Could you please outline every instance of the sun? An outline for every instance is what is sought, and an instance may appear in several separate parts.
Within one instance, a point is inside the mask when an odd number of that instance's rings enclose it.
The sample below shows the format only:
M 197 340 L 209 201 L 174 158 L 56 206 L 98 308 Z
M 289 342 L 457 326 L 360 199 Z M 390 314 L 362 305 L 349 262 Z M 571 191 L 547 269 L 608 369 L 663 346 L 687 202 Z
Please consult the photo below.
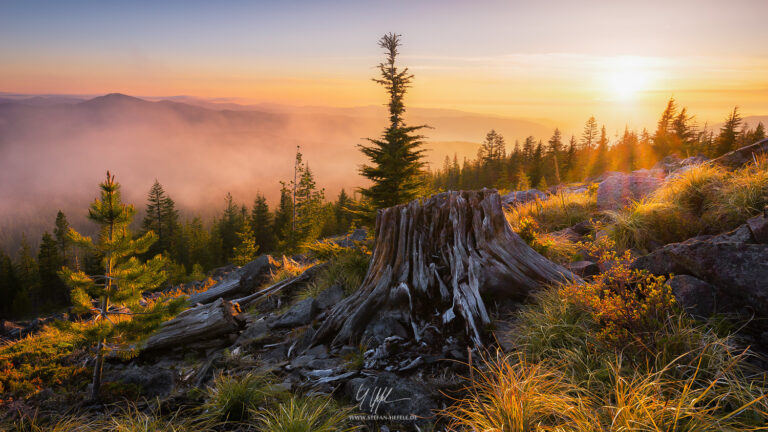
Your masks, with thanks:
M 608 92 L 616 99 L 627 100 L 636 98 L 637 94 L 648 89 L 650 82 L 650 73 L 647 65 L 642 58 L 632 57 L 618 57 L 610 60 L 606 66 L 606 75 L 605 80 Z

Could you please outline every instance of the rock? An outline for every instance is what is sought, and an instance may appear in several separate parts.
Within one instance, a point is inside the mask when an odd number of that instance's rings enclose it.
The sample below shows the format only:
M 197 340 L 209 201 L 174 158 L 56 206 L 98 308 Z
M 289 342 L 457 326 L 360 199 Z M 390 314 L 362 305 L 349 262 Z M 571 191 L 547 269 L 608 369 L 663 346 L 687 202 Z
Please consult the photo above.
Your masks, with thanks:
M 332 286 L 323 291 L 316 296 L 317 306 L 319 310 L 325 310 L 330 308 L 334 306 L 341 301 L 344 297 L 344 292 L 343 288 L 339 285 L 332 285 Z
M 143 352 L 163 350 L 208 349 L 232 344 L 229 337 L 237 334 L 243 324 L 239 317 L 239 309 L 232 303 L 220 298 L 213 303 L 206 305 L 201 305 L 185 310 L 172 319 L 163 323 L 158 331 L 149 338 L 144 345 Z
M 717 311 L 717 306 L 718 300 L 723 301 L 723 295 L 716 287 L 706 282 L 689 275 L 678 275 L 667 281 L 677 302 L 682 307 L 694 317 L 701 319 L 709 317 Z
M 319 359 L 324 359 L 328 358 L 328 350 L 326 346 L 324 345 L 317 345 L 308 349 L 306 352 L 307 355 L 311 355 L 316 358 Z
M 118 372 L 113 377 L 109 377 L 111 381 L 118 381 L 127 384 L 135 385 L 139 387 L 143 396 L 150 398 L 167 396 L 173 389 L 175 380 L 174 375 L 169 369 L 150 366 L 134 366 Z
M 412 415 L 425 418 L 433 417 L 433 409 L 439 408 L 431 391 L 424 385 L 408 378 L 402 378 L 392 373 L 384 372 L 379 374 L 363 378 L 356 378 L 347 382 L 345 390 L 350 399 L 358 404 L 359 409 L 370 414 L 379 415 L 398 415 L 407 416 Z
M 628 174 L 620 173 L 610 176 L 599 184 L 597 192 L 597 205 L 601 210 L 618 208 L 628 203 L 632 200 L 638 200 L 646 196 L 660 187 L 663 182 L 663 172 L 658 170 L 639 170 Z
M 570 228 L 580 236 L 584 236 L 591 233 L 594 228 L 594 224 L 592 220 L 587 220 L 579 223 L 571 227 Z
M 566 267 L 567 268 L 574 273 L 583 278 L 587 277 L 594 276 L 600 273 L 600 269 L 598 265 L 591 261 L 581 260 L 583 261 L 578 261 L 567 264 Z
M 738 149 L 725 154 L 713 160 L 713 162 L 725 167 L 732 169 L 738 168 L 742 166 L 753 162 L 755 157 L 761 154 L 768 153 L 768 139 L 764 139 L 755 143 Z
M 189 300 L 190 304 L 204 303 L 209 303 L 219 298 L 231 299 L 237 297 L 242 294 L 248 294 L 256 288 L 268 280 L 270 273 L 274 266 L 272 259 L 269 255 L 262 255 L 255 260 L 236 270 L 230 272 L 220 281 L 207 290 L 203 292 L 192 295 Z
M 768 216 L 764 214 L 749 219 L 746 224 L 749 228 L 751 232 L 755 242 L 761 244 L 768 244 Z
M 559 237 L 560 239 L 575 243 L 581 240 L 583 237 L 570 227 L 564 229 L 556 231 L 549 233 L 553 236 Z
M 509 206 L 513 205 L 522 204 L 538 199 L 543 201 L 548 199 L 548 195 L 545 193 L 536 189 L 531 189 L 523 191 L 513 191 L 501 197 L 502 204 L 505 206 Z
M 272 328 L 291 328 L 306 325 L 312 322 L 318 311 L 316 299 L 308 298 L 295 304 L 276 321 L 272 324 Z
M 292 368 L 299 368 L 306 367 L 311 361 L 315 360 L 315 357 L 311 355 L 302 355 L 293 359 L 290 364 Z
M 248 324 L 245 329 L 238 338 L 235 344 L 239 346 L 248 345 L 262 340 L 269 335 L 269 328 L 265 319 L 260 319 Z
M 751 238 L 751 232 L 743 225 L 731 232 L 703 240 L 691 239 L 681 243 L 670 244 L 634 261 L 631 267 L 645 269 L 656 275 L 690 275 L 717 287 L 725 296 L 737 302 L 733 307 L 749 308 L 762 317 L 768 317 L 768 252 L 768 245 L 741 242 L 745 238 Z M 716 299 L 716 305 L 720 305 L 720 299 Z M 740 310 L 729 310 L 729 312 L 740 312 Z

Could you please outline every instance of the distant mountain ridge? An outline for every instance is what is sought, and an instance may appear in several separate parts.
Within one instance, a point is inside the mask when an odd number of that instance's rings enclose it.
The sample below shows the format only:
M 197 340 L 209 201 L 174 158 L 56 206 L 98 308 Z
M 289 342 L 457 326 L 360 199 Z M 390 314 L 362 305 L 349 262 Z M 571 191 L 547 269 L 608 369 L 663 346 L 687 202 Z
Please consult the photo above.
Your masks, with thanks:
M 26 97 L 0 93 L 0 186 L 0 242 L 12 235 L 17 241 L 23 229 L 33 241 L 50 225 L 58 208 L 72 214 L 74 220 L 82 219 L 88 204 L 97 194 L 97 184 L 109 168 L 123 184 L 125 199 L 143 209 L 146 193 L 156 177 L 187 214 L 201 213 L 210 215 L 220 210 L 225 192 L 232 192 L 237 201 L 249 205 L 257 192 L 264 193 L 272 204 L 276 201 L 280 186 L 278 181 L 292 177 L 293 156 L 298 145 L 328 197 L 333 198 L 342 187 L 350 191 L 365 184 L 357 169 L 366 161 L 356 146 L 369 137 L 378 137 L 387 123 L 385 108 L 375 106 L 352 108 L 220 105 L 212 103 L 187 103 L 184 98 L 149 100 L 118 93 L 90 98 L 48 95 Z M 479 115 L 457 111 L 412 108 L 405 114 L 409 124 L 429 124 L 427 161 L 433 166 L 441 166 L 445 156 L 475 157 L 478 146 L 489 129 L 494 128 L 507 136 L 511 148 L 515 136 L 535 135 L 544 138 L 551 132 L 550 128 L 531 121 Z

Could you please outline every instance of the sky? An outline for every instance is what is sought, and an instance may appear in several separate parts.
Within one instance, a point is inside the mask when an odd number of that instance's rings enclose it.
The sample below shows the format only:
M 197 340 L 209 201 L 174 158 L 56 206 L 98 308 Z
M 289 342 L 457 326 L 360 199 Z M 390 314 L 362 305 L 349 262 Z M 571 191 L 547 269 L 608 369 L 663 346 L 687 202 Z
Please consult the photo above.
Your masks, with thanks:
M 673 96 L 701 121 L 719 121 L 737 104 L 744 115 L 767 115 L 768 107 L 768 0 L 692 1 L 577 1 L 569 0 L 503 1 L 400 0 L 382 1 L 104 1 L 0 1 L 0 91 L 31 94 L 102 94 L 116 92 L 148 97 L 184 95 L 234 102 L 346 107 L 381 104 L 385 95 L 371 79 L 382 56 L 375 42 L 384 32 L 397 32 L 404 38 L 400 61 L 415 74 L 415 83 L 406 100 L 409 106 L 456 109 L 486 114 L 547 120 L 570 128 L 592 115 L 615 128 L 652 126 L 668 98 Z

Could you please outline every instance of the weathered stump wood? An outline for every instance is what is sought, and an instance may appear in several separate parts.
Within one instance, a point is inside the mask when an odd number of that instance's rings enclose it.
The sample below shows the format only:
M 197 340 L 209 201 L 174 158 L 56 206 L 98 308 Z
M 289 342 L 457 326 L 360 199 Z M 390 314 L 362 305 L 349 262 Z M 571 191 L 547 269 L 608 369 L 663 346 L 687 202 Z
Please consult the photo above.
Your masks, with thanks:
M 225 278 L 207 290 L 190 296 L 189 303 L 193 305 L 199 303 L 203 304 L 212 302 L 217 299 L 222 298 L 227 299 L 250 292 L 267 280 L 273 267 L 272 262 L 272 258 L 268 255 L 262 255 L 253 261 L 227 275 Z
M 276 283 L 257 292 L 241 298 L 233 300 L 233 303 L 237 303 L 242 309 L 258 303 L 273 295 L 283 291 L 289 288 L 294 287 L 307 282 L 316 275 L 319 270 L 325 266 L 325 264 L 321 264 L 310 267 L 299 275 L 292 277 Z
M 433 342 L 435 331 L 444 339 L 450 336 L 463 337 L 476 346 L 483 346 L 483 328 L 490 322 L 483 298 L 523 300 L 540 285 L 580 279 L 568 270 L 548 260 L 529 247 L 510 227 L 503 212 L 500 197 L 496 191 L 484 189 L 479 191 L 445 192 L 421 201 L 417 200 L 380 211 L 377 216 L 373 254 L 366 276 L 360 288 L 334 308 L 316 334 L 315 343 L 330 342 L 335 347 L 354 343 L 394 322 L 413 340 L 419 343 L 428 331 Z
M 162 324 L 160 329 L 147 340 L 143 348 L 143 352 L 151 352 L 163 350 L 186 349 L 204 349 L 227 344 L 227 336 L 236 334 L 244 324 L 238 318 L 239 310 L 236 304 L 220 298 L 212 303 L 205 305 L 199 305 L 182 312 L 172 319 Z

